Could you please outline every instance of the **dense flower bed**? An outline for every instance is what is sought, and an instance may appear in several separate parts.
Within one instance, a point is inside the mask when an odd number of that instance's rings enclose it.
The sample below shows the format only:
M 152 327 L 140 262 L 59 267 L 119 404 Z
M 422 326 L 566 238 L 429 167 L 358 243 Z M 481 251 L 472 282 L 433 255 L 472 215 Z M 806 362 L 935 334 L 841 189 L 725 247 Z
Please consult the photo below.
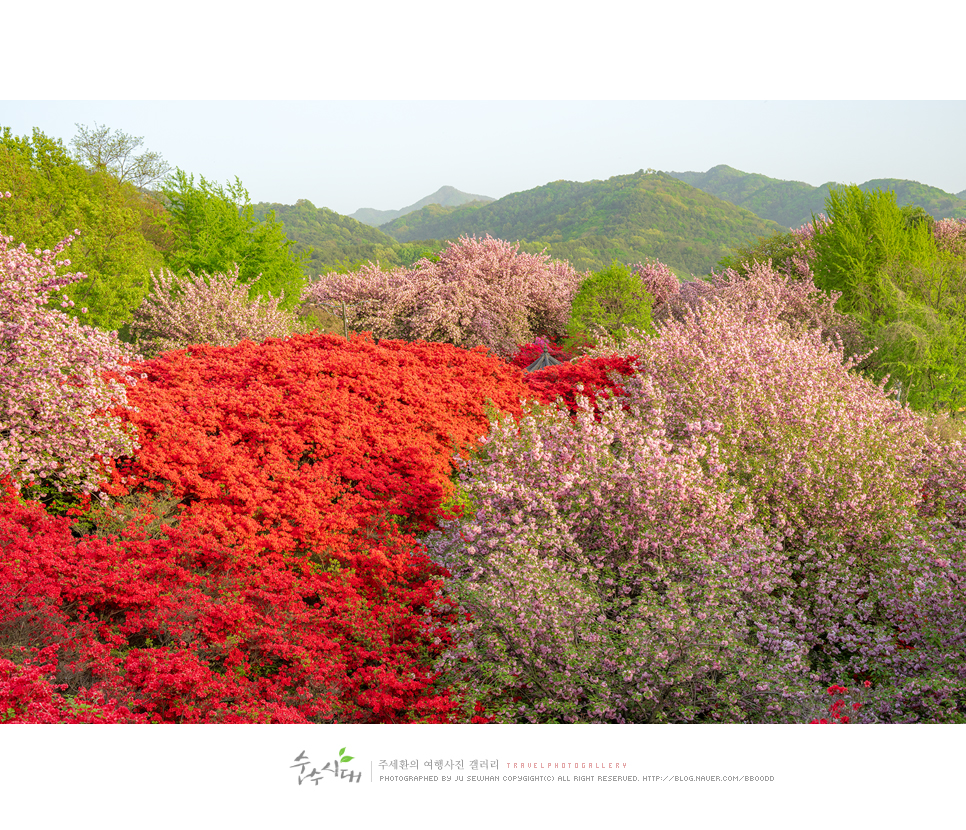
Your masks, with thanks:
M 0 244 L 4 307 L 30 306 L 28 325 L 4 324 L 6 382 L 0 505 L 0 721 L 25 723 L 618 722 L 963 722 L 966 713 L 966 445 L 933 439 L 924 420 L 854 371 L 849 323 L 802 273 L 758 263 L 683 287 L 659 262 L 639 266 L 658 298 L 658 330 L 563 352 L 552 339 L 519 345 L 519 338 L 559 328 L 565 308 L 535 294 L 528 317 L 495 329 L 490 308 L 452 322 L 452 307 L 426 320 L 450 320 L 454 339 L 498 330 L 499 349 L 303 333 L 255 343 L 240 330 L 221 345 L 191 344 L 140 363 L 128 349 L 46 306 L 52 290 L 83 275 L 56 276 L 56 252 L 31 255 Z M 416 269 L 482 303 L 486 292 L 506 302 L 528 268 L 571 288 L 575 274 L 494 240 L 466 241 Z M 565 363 L 524 373 L 545 347 Z M 68 492 L 45 507 L 28 497 L 60 487 Z M 29 381 L 45 402 L 30 409 L 22 390 Z
M 8 720 L 33 720 L 32 700 L 39 694 L 55 717 L 74 718 L 73 701 L 92 701 L 104 718 L 185 722 L 444 721 L 455 704 L 433 676 L 432 660 L 450 641 L 444 625 L 448 612 L 425 613 L 437 595 L 441 571 L 420 549 L 414 534 L 431 526 L 449 489 L 450 457 L 472 445 L 486 429 L 485 400 L 513 412 L 525 390 L 517 370 L 486 354 L 439 344 L 381 343 L 308 335 L 231 347 L 194 347 L 150 360 L 122 415 L 139 429 L 139 454 L 112 462 L 111 495 L 141 505 L 124 524 L 113 514 L 118 537 L 91 534 L 111 519 L 95 508 L 75 518 L 76 539 L 66 518 L 49 517 L 36 505 L 19 505 L 11 492 L 4 501 L 6 586 L 3 626 L 16 643 L 4 665 L 8 682 L 33 683 L 34 697 L 8 698 Z M 50 687 L 37 692 L 38 670 L 57 663 Z M 145 528 L 167 511 L 154 538 L 145 538 Z M 22 649 L 39 642 L 48 649 L 35 655 Z

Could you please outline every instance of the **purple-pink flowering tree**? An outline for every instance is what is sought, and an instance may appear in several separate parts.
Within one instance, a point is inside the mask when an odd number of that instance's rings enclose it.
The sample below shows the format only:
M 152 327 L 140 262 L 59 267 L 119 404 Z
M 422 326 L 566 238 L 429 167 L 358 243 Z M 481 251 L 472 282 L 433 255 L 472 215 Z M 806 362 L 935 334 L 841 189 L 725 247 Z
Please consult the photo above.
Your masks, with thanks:
M 394 340 L 405 339 L 407 312 L 404 307 L 404 301 L 412 292 L 412 271 L 401 267 L 384 271 L 377 263 L 369 262 L 356 271 L 345 273 L 330 272 L 320 276 L 303 290 L 301 303 L 308 308 L 316 305 L 331 309 L 337 308 L 341 311 L 341 304 L 345 303 L 346 323 L 351 330 L 372 332 L 377 338 Z
M 775 310 L 781 322 L 796 327 L 818 330 L 826 342 L 841 341 L 846 356 L 856 356 L 868 351 L 867 342 L 857 321 L 835 309 L 835 296 L 827 296 L 816 288 L 810 274 L 800 275 L 776 268 L 769 262 L 749 261 L 740 272 L 730 268 L 712 275 L 709 280 L 696 280 L 683 283 L 677 293 L 653 315 L 658 323 L 673 319 L 681 324 L 692 314 L 700 314 L 706 303 L 713 300 L 716 304 L 749 303 L 763 304 Z
M 926 697 L 952 717 L 965 715 L 966 660 L 958 632 L 965 631 L 963 534 L 953 520 L 949 483 L 966 470 L 929 442 L 923 419 L 889 399 L 881 387 L 854 373 L 854 362 L 806 321 L 828 300 L 788 290 L 787 277 L 759 270 L 681 321 L 669 320 L 657 337 L 625 340 L 620 351 L 637 356 L 639 375 L 623 380 L 625 399 L 603 402 L 599 424 L 587 409 L 573 421 L 561 408 L 534 408 L 519 422 L 495 421 L 481 451 L 468 461 L 459 478 L 468 515 L 428 540 L 429 550 L 452 572 L 449 589 L 471 616 L 459 625 L 460 643 L 441 665 L 502 721 L 650 722 L 702 720 L 806 721 L 824 687 L 860 672 L 873 677 L 879 696 L 869 715 L 880 720 L 922 717 Z M 945 493 L 929 527 L 920 513 L 926 485 Z M 944 638 L 909 611 L 909 603 L 941 618 L 952 633 Z M 910 637 L 920 645 L 914 658 L 899 654 Z M 886 708 L 890 688 L 899 703 Z M 596 354 L 615 351 L 608 342 Z
M 349 328 L 369 331 L 379 338 L 447 342 L 467 349 L 482 345 L 504 358 L 513 355 L 520 344 L 532 342 L 536 335 L 560 336 L 566 328 L 572 299 L 583 277 L 565 262 L 552 261 L 548 255 L 519 252 L 519 246 L 487 236 L 484 240 L 466 236 L 444 249 L 437 258 L 419 260 L 412 269 L 384 271 L 372 263 L 354 274 L 325 274 L 310 285 L 303 294 L 304 303 L 329 305 L 346 302 Z
M 47 482 L 54 490 L 91 493 L 97 490 L 101 471 L 97 458 L 131 454 L 138 445 L 111 410 L 126 405 L 126 385 L 136 382 L 130 364 L 139 358 L 132 349 L 118 340 L 117 334 L 81 324 L 61 310 L 48 306 L 55 294 L 86 277 L 81 273 L 57 274 L 58 268 L 69 266 L 69 261 L 56 259 L 75 237 L 69 236 L 51 250 L 29 253 L 23 245 L 13 247 L 11 238 L 0 236 L 0 477 L 9 476 L 18 489 L 29 482 Z M 74 306 L 65 296 L 60 306 Z
M 680 283 L 678 292 L 669 297 L 667 301 L 655 307 L 652 312 L 652 319 L 655 325 L 659 325 L 670 319 L 684 320 L 687 316 L 689 308 L 692 312 L 700 310 L 702 304 L 702 300 L 708 298 L 714 294 L 717 282 L 713 274 L 710 280 L 706 278 L 687 280 Z
M 958 257 L 966 257 L 966 219 L 940 219 L 933 223 L 933 233 L 939 248 Z
M 632 267 L 631 271 L 639 276 L 646 289 L 654 299 L 654 304 L 652 312 L 661 305 L 668 302 L 671 298 L 679 293 L 681 283 L 669 267 L 656 260 L 650 260 L 643 263 L 638 263 Z
M 533 406 L 518 424 L 508 420 L 493 424 L 488 440 L 460 477 L 464 495 L 476 513 L 429 542 L 429 551 L 452 571 L 447 590 L 471 616 L 458 626 L 458 646 L 443 658 L 439 667 L 468 687 L 468 699 L 484 701 L 487 713 L 504 722 L 658 722 L 696 719 L 712 707 L 723 720 L 737 720 L 770 707 L 772 691 L 755 689 L 757 681 L 801 665 L 805 652 L 783 654 L 781 664 L 747 641 L 750 623 L 729 563 L 703 553 L 710 546 L 723 554 L 749 515 L 716 477 L 717 423 L 695 425 L 707 440 L 705 448 L 671 445 L 650 382 L 638 378 L 632 413 L 625 413 L 618 402 L 604 402 L 599 424 L 588 407 L 573 422 L 564 408 Z M 763 549 L 764 539 L 750 537 L 745 544 Z
M 231 274 L 195 274 L 189 271 L 187 278 L 179 278 L 169 271 L 153 274 L 151 291 L 135 311 L 131 329 L 141 352 L 148 357 L 194 344 L 233 346 L 246 339 L 259 343 L 271 337 L 282 338 L 302 328 L 296 313 L 278 307 L 285 297 L 258 297 L 250 301 L 250 286 L 239 282 L 238 266 Z

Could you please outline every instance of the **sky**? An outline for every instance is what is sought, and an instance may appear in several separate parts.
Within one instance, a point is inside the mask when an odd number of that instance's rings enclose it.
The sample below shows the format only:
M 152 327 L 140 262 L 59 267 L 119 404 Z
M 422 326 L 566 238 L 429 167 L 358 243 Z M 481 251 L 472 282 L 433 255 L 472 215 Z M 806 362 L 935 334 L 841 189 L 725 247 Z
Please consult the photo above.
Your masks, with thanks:
M 171 166 L 221 184 L 238 177 L 254 201 L 294 204 L 299 198 L 346 215 L 364 207 L 386 210 L 403 208 L 447 185 L 469 193 L 497 198 L 559 180 L 590 181 L 651 168 L 664 171 L 705 171 L 720 164 L 775 178 L 820 185 L 827 182 L 858 183 L 880 178 L 912 179 L 956 194 L 966 188 L 966 156 L 961 149 L 966 131 L 966 101 L 811 101 L 789 100 L 692 101 L 86 101 L 0 100 L 0 123 L 17 135 L 29 135 L 34 127 L 69 144 L 77 125 L 103 125 L 143 139 L 142 148 L 158 152 Z
M 558 180 L 589 181 L 641 170 L 704 171 L 720 164 L 778 179 L 859 184 L 873 178 L 912 179 L 956 194 L 966 189 L 966 105 L 961 68 L 961 31 L 953 11 L 939 27 L 930 15 L 870 16 L 866 0 L 813 0 L 807 8 L 750 0 L 721 4 L 630 5 L 609 0 L 548 15 L 546 5 L 527 0 L 491 0 L 483 7 L 419 0 L 407 4 L 372 2 L 344 8 L 279 0 L 271 6 L 227 16 L 208 0 L 174 0 L 139 22 L 117 1 L 91 0 L 81 17 L 65 2 L 64 25 L 45 24 L 42 38 L 16 37 L 3 42 L 4 65 L 23 69 L 0 73 L 0 125 L 21 136 L 36 128 L 69 144 L 78 124 L 100 124 L 133 135 L 175 167 L 222 184 L 238 176 L 253 200 L 292 204 L 300 198 L 348 215 L 363 207 L 390 210 L 410 205 L 445 185 L 493 199 Z M 38 22 L 24 3 L 4 12 L 7 31 L 34 32 Z

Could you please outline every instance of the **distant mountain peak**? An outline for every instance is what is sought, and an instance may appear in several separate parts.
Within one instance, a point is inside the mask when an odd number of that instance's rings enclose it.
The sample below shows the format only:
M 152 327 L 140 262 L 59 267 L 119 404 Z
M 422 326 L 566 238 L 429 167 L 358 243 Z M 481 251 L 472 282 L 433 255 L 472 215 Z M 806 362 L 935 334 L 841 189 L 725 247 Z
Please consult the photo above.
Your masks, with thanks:
M 488 203 L 495 201 L 492 197 L 465 193 L 449 185 L 445 185 L 432 194 L 406 207 L 396 210 L 379 210 L 371 208 L 361 208 L 349 216 L 365 224 L 377 227 L 405 215 L 419 210 L 430 205 L 439 205 L 445 207 L 454 207 L 477 201 Z

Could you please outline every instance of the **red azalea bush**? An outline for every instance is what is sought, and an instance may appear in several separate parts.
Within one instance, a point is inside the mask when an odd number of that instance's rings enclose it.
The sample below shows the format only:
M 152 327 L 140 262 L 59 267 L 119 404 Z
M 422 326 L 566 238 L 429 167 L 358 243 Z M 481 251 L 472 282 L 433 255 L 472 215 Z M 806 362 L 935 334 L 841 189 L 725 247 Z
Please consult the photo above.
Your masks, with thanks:
M 585 396 L 593 406 L 601 396 L 605 398 L 623 394 L 625 390 L 615 377 L 627 377 L 633 375 L 635 370 L 635 357 L 613 355 L 609 357 L 583 358 L 577 361 L 548 367 L 525 375 L 524 379 L 530 391 L 529 397 L 545 404 L 552 404 L 559 398 L 574 416 L 578 412 L 577 396 Z
M 511 361 L 512 365 L 525 369 L 541 356 L 544 349 L 562 363 L 524 374 L 523 379 L 529 391 L 528 397 L 544 404 L 552 404 L 559 398 L 574 415 L 577 411 L 577 395 L 584 395 L 593 405 L 598 398 L 623 394 L 623 388 L 615 378 L 619 376 L 631 376 L 634 371 L 634 358 L 614 355 L 609 357 L 581 357 L 577 360 L 572 353 L 564 351 L 555 340 L 538 337 L 533 343 L 521 346 Z
M 134 523 L 120 538 L 75 537 L 66 518 L 47 516 L 36 503 L 20 504 L 9 490 L 0 504 L 0 535 L 6 555 L 0 567 L 4 588 L 0 624 L 5 645 L 0 670 L 0 700 L 9 722 L 151 722 L 208 723 L 444 720 L 453 705 L 444 690 L 435 690 L 426 659 L 438 650 L 433 633 L 409 607 L 430 601 L 435 591 L 419 561 L 399 573 L 400 587 L 393 597 L 366 597 L 358 583 L 273 553 L 247 559 L 209 536 L 176 526 L 159 538 L 145 538 Z
M 443 344 L 354 341 L 321 335 L 302 335 L 257 345 L 247 340 L 234 347 L 201 346 L 162 355 L 140 367 L 145 375 L 123 416 L 139 430 L 141 451 L 111 463 L 112 481 L 105 487 L 118 501 L 137 499 L 137 507 L 114 536 L 78 535 L 92 527 L 103 535 L 110 529 L 103 507 L 77 516 L 74 527 L 8 495 L 4 508 L 6 604 L 0 617 L 5 632 L 33 632 L 0 653 L 6 690 L 13 682 L 46 705 L 47 717 L 67 719 L 80 702 L 105 718 L 170 722 L 369 722 L 446 721 L 455 704 L 430 667 L 449 642 L 447 606 L 436 603 L 443 571 L 426 557 L 414 533 L 433 526 L 449 488 L 451 457 L 473 445 L 487 429 L 485 402 L 516 412 L 525 390 L 517 370 L 481 350 L 468 352 Z M 165 522 L 151 521 L 168 493 L 176 503 Z M 21 650 L 29 645 L 50 648 L 39 663 Z M 25 700 L 12 719 L 29 721 L 35 712 Z M 54 646 L 57 668 L 49 676 Z
M 257 345 L 247 340 L 234 347 L 201 346 L 166 354 L 142 365 L 147 376 L 130 402 L 139 410 L 125 416 L 139 428 L 142 448 L 135 457 L 117 462 L 111 493 L 122 496 L 131 486 L 159 487 L 166 482 L 187 502 L 185 516 L 201 511 L 228 543 L 242 543 L 257 535 L 259 548 L 301 553 L 325 541 L 339 558 L 337 541 L 361 530 L 378 514 L 389 510 L 411 531 L 430 527 L 439 504 L 450 494 L 451 454 L 464 453 L 487 431 L 486 400 L 502 410 L 519 412 L 519 402 L 526 392 L 517 371 L 481 349 L 468 352 L 446 344 L 391 341 L 374 344 L 370 337 L 358 337 L 349 342 L 330 335 L 307 334 Z
M 834 696 L 841 695 L 829 705 L 826 716 L 812 719 L 809 723 L 814 724 L 847 724 L 854 720 L 856 715 L 862 708 L 863 704 L 858 700 L 853 700 L 849 706 L 845 698 L 851 694 L 849 688 L 838 684 L 833 684 L 826 689 L 828 694 Z M 865 680 L 862 686 L 867 689 L 872 685 L 871 681 Z
M 538 359 L 546 348 L 547 353 L 560 362 L 567 362 L 573 359 L 575 355 L 563 349 L 556 338 L 537 337 L 534 342 L 520 345 L 517 351 L 509 360 L 512 365 L 525 369 Z

